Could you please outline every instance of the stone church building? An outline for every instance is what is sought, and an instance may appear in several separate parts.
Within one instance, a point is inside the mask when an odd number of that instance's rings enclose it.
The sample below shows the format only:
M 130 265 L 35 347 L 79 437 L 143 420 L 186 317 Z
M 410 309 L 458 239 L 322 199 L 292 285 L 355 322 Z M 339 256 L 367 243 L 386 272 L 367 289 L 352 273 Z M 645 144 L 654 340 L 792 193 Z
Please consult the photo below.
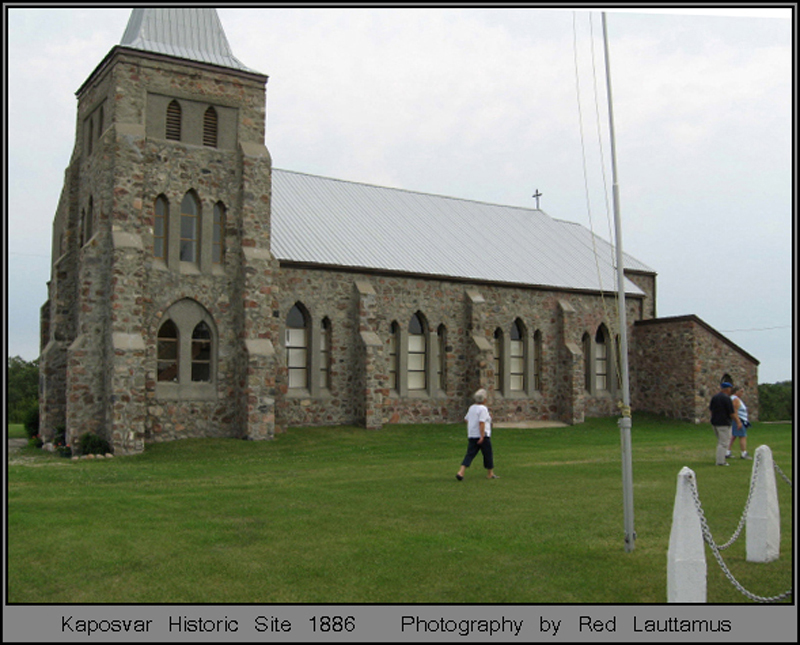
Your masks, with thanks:
M 290 427 L 355 424 L 379 430 L 384 424 L 460 422 L 476 388 L 488 388 L 495 421 L 556 420 L 575 425 L 588 416 L 616 415 L 619 395 L 616 275 L 611 246 L 583 227 L 534 209 L 505 206 L 343 181 L 274 168 L 265 141 L 267 77 L 234 58 L 215 9 L 134 9 L 120 44 L 112 48 L 77 91 L 76 139 L 53 224 L 52 273 L 41 315 L 41 430 L 46 439 L 64 427 L 72 444 L 87 431 L 108 439 L 118 455 L 142 451 L 147 443 L 193 437 L 268 439 Z M 656 316 L 656 272 L 628 255 L 624 266 L 632 409 L 707 423 L 707 403 L 725 372 L 749 388 L 751 414 L 757 417 L 757 360 L 694 316 L 661 319 Z

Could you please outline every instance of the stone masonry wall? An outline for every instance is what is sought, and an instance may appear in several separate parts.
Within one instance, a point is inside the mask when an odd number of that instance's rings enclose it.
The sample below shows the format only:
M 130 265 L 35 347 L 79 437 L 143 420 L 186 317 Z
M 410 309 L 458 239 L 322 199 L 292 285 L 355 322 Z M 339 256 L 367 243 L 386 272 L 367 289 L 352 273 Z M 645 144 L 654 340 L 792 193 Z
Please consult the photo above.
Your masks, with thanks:
M 575 358 L 585 331 L 593 335 L 603 319 L 599 296 L 593 295 L 384 275 L 370 276 L 340 271 L 282 266 L 278 276 L 280 288 L 278 318 L 282 325 L 291 307 L 299 301 L 308 312 L 315 329 L 323 317 L 331 319 L 333 363 L 331 392 L 315 398 L 308 391 L 293 392 L 284 385 L 280 388 L 283 398 L 279 405 L 279 426 L 284 427 L 330 424 L 364 423 L 364 342 L 359 333 L 369 332 L 386 346 L 392 321 L 406 328 L 411 317 L 419 311 L 426 318 L 431 348 L 435 342 L 437 328 L 443 324 L 447 330 L 446 382 L 437 391 L 400 396 L 383 387 L 381 423 L 427 423 L 460 421 L 476 385 L 490 387 L 492 411 L 496 421 L 565 419 L 572 423 L 576 419 L 570 407 L 576 389 L 583 390 L 582 356 Z M 484 367 L 486 381 L 478 377 L 481 352 L 477 352 L 473 335 L 490 343 L 497 326 L 508 332 L 516 317 L 521 319 L 531 337 L 537 329 L 542 335 L 542 388 L 527 394 L 498 392 L 491 363 Z M 594 415 L 616 414 L 618 396 L 613 389 L 593 396 L 581 391 L 582 404 Z M 353 312 L 358 310 L 359 289 L 363 292 L 366 284 L 371 289 L 369 314 L 354 318 Z M 370 357 L 370 370 L 388 374 L 388 352 Z M 573 310 L 568 329 L 562 329 L 561 302 L 568 302 Z M 634 320 L 641 308 L 637 298 L 629 299 L 629 320 Z M 569 362 L 565 368 L 559 353 L 564 342 L 570 343 Z M 282 348 L 276 346 L 279 364 L 286 364 Z M 479 296 L 484 301 L 476 304 L 467 293 Z M 353 347 L 361 347 L 357 359 L 353 361 Z
M 271 276 L 274 263 L 269 251 L 270 158 L 263 144 L 265 129 L 265 76 L 245 75 L 116 50 L 81 89 L 76 126 L 76 144 L 54 226 L 54 244 L 67 246 L 63 256 L 56 252 L 47 310 L 42 312 L 42 325 L 48 337 L 42 352 L 43 419 L 49 427 L 64 421 L 73 441 L 86 430 L 108 437 L 118 452 L 140 452 L 145 442 L 193 436 L 244 436 L 269 439 L 274 429 L 274 359 L 269 349 L 274 330 Z M 216 329 L 214 395 L 201 398 L 160 397 L 156 376 L 156 337 L 163 312 L 181 299 L 189 299 L 211 315 Z M 163 262 L 152 257 L 155 197 L 167 196 L 173 218 L 179 217 L 182 197 L 190 190 L 197 194 L 206 223 L 217 201 L 226 206 L 225 262 L 212 267 L 206 248 L 197 264 Z M 225 142 L 239 141 L 223 150 L 146 136 L 145 119 L 149 97 L 165 96 L 216 106 L 226 120 L 221 124 Z M 81 215 L 91 199 L 95 216 L 91 240 L 83 240 Z M 200 243 L 209 238 L 210 227 L 200 233 Z
M 632 353 L 633 372 L 635 376 L 631 383 L 631 402 L 633 411 L 644 410 L 669 417 L 684 418 L 694 410 L 695 370 L 695 332 L 693 324 L 688 321 L 670 325 L 635 325 L 633 335 L 635 348 Z
M 734 384 L 743 386 L 746 391 L 745 397 L 750 421 L 758 421 L 759 413 L 757 361 L 703 323 L 697 321 L 695 343 L 696 351 L 694 407 L 695 413 L 695 422 L 705 422 L 709 420 L 708 404 L 711 397 L 719 391 L 719 383 L 723 374 L 730 374 Z
M 656 306 L 657 302 L 656 291 L 656 274 L 625 270 L 625 276 L 645 293 L 647 296 L 639 301 L 640 305 L 639 311 L 636 316 L 637 320 L 642 319 L 642 320 L 656 317 Z
M 634 326 L 633 335 L 635 349 L 632 354 L 633 372 L 636 376 L 632 386 L 632 408 L 704 424 L 709 420 L 708 404 L 712 396 L 718 392 L 721 378 L 726 374 L 730 375 L 736 384 L 745 386 L 746 400 L 751 420 L 758 420 L 757 360 L 732 343 L 695 316 L 684 316 L 672 318 L 655 319 L 638 323 Z

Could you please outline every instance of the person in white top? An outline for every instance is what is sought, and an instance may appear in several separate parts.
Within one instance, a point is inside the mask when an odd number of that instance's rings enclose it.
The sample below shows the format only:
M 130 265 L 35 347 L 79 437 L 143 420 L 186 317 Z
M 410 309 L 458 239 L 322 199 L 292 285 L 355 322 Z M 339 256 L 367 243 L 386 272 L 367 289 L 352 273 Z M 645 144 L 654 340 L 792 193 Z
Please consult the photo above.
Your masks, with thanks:
M 732 449 L 737 437 L 739 438 L 742 459 L 751 459 L 747 451 L 747 430 L 751 425 L 748 419 L 748 414 L 747 407 L 742 398 L 744 391 L 744 387 L 738 386 L 733 389 L 731 398 L 734 408 L 735 415 L 732 422 L 732 434 L 728 451 L 726 457 L 732 456 Z
M 483 456 L 483 462 L 489 479 L 495 479 L 499 477 L 494 474 L 494 466 L 491 439 L 491 415 L 485 403 L 488 395 L 485 389 L 479 389 L 474 395 L 475 404 L 471 405 L 465 417 L 467 423 L 468 439 L 467 451 L 456 477 L 461 482 L 464 478 L 465 472 L 480 451 Z

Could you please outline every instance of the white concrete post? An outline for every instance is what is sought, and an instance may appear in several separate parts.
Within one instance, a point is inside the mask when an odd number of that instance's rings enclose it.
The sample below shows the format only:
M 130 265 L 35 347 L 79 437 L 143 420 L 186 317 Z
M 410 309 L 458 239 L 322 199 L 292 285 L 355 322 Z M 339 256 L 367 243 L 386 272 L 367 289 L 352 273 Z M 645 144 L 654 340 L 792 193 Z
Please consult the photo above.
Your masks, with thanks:
M 757 447 L 754 462 L 754 472 L 751 478 L 752 495 L 746 518 L 746 560 L 753 562 L 769 562 L 779 557 L 780 537 L 780 519 L 774 465 L 771 449 L 765 445 Z M 752 477 L 757 478 L 753 486 Z M 755 464 L 759 464 L 757 470 Z
M 677 488 L 673 513 L 673 519 L 668 552 L 667 577 L 667 601 L 671 603 L 705 603 L 707 586 L 705 549 L 699 513 L 692 492 L 691 482 L 695 479 L 695 473 L 687 467 L 683 467 L 678 476 Z

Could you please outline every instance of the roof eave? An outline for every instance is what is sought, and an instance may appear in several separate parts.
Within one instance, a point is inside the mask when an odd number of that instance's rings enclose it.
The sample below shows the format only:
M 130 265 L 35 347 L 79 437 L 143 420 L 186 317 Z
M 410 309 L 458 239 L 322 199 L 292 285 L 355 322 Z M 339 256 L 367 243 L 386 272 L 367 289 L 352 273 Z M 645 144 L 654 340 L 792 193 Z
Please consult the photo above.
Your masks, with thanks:
M 353 266 L 293 260 L 284 258 L 277 258 L 281 268 L 289 268 L 375 275 L 416 279 L 438 280 L 444 282 L 517 288 L 565 293 L 575 293 L 587 295 L 613 295 L 615 292 L 555 285 L 536 284 L 504 281 L 495 281 L 478 278 L 474 278 L 441 274 L 435 274 L 359 266 Z M 626 292 L 626 297 L 640 299 L 648 297 L 643 293 Z
M 268 80 L 268 75 L 253 71 L 247 71 L 231 67 L 227 67 L 166 54 L 137 49 L 123 45 L 116 45 L 108 53 L 87 78 L 75 93 L 79 98 L 86 88 L 98 77 L 105 73 L 106 69 L 111 66 L 113 58 L 122 54 L 128 54 L 155 61 L 174 62 L 198 69 L 214 72 L 221 72 L 258 83 L 266 84 Z

